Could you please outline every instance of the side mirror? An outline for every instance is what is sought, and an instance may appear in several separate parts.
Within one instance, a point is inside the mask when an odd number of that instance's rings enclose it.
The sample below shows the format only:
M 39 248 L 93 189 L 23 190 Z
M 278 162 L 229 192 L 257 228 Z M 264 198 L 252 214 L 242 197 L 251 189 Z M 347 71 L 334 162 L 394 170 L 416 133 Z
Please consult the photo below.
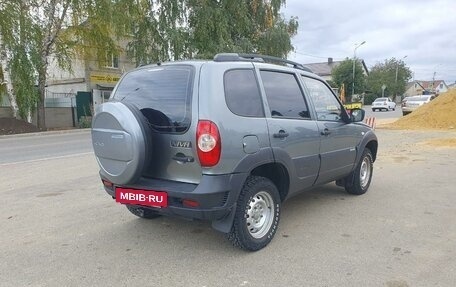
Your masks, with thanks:
M 365 110 L 356 108 L 351 110 L 350 117 L 352 122 L 362 122 L 364 120 L 365 116 Z

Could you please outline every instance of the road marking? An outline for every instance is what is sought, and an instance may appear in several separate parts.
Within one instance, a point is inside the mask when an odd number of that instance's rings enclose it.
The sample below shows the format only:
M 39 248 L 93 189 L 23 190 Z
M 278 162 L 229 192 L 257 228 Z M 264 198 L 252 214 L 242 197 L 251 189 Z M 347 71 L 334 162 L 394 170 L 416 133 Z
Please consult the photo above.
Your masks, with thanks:
M 67 158 L 76 157 L 86 155 L 93 154 L 93 152 L 87 152 L 83 153 L 73 154 L 68 155 L 58 156 L 43 158 L 39 159 L 27 160 L 0 164 L 0 167 L 5 166 L 18 164 L 22 164 L 38 162 L 50 160 L 62 159 Z

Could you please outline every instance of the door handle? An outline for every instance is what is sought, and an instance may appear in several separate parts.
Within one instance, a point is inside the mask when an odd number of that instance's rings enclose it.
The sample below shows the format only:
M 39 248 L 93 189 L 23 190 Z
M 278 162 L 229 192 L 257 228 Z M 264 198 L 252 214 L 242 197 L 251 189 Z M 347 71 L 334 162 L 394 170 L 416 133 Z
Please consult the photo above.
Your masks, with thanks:
M 331 132 L 328 128 L 327 128 L 325 128 L 322 132 L 321 130 L 321 135 L 327 136 L 332 133 Z
M 274 133 L 273 136 L 274 138 L 278 138 L 281 139 L 285 138 L 289 136 L 289 134 L 283 130 L 281 130 L 277 133 Z
M 194 162 L 194 157 L 190 156 L 185 156 L 184 154 L 180 153 L 177 154 L 172 157 L 172 159 L 180 162 L 187 163 Z

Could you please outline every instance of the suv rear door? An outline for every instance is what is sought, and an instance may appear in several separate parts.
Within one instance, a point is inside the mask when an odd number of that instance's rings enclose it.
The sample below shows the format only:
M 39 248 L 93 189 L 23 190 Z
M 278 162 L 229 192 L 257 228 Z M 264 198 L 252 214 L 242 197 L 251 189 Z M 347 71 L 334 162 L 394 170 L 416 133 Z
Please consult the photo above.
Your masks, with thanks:
M 273 151 L 275 160 L 285 165 L 288 169 L 290 173 L 290 194 L 313 185 L 317 176 L 320 165 L 319 154 L 319 150 L 320 140 L 318 128 L 315 121 L 311 119 L 310 112 L 299 82 L 298 77 L 295 73 L 265 69 L 260 69 L 259 72 L 262 83 L 263 93 L 266 98 L 266 112 L 270 141 Z
M 152 150 L 151 162 L 143 174 L 149 177 L 163 179 L 199 183 L 201 176 L 201 168 L 199 164 L 196 149 L 196 137 L 197 113 L 192 111 L 192 107 L 197 107 L 197 97 L 192 96 L 197 93 L 198 66 L 179 64 L 170 65 L 150 66 L 127 73 L 122 79 L 114 92 L 113 99 L 137 107 L 146 119 L 146 124 L 150 127 L 152 140 Z

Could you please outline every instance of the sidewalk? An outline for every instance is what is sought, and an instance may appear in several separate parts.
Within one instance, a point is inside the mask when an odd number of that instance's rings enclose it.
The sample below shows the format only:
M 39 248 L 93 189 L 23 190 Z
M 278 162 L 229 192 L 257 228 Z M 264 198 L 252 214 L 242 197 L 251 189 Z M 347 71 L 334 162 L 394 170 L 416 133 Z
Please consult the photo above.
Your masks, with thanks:
M 44 136 L 60 134 L 75 133 L 88 133 L 92 130 L 90 128 L 78 129 L 80 128 L 76 128 L 72 129 L 68 129 L 56 130 L 39 132 L 25 133 L 12 134 L 4 135 L 0 135 L 0 139 L 5 138 L 19 137 L 36 136 Z

